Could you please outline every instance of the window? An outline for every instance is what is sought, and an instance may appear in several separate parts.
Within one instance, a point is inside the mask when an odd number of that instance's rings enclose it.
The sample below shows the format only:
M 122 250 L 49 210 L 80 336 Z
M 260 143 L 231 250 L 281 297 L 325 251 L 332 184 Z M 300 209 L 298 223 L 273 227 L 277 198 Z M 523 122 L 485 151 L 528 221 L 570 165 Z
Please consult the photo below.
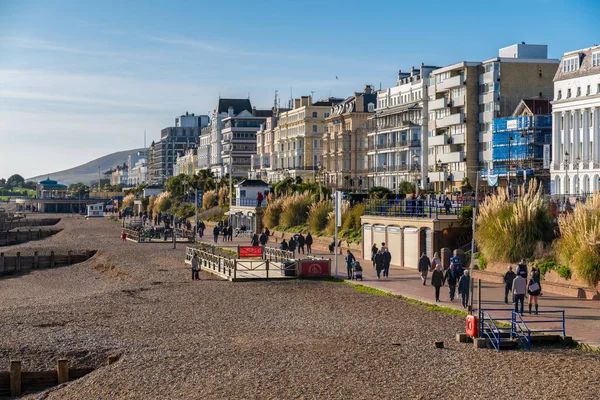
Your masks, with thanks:
M 577 87 L 577 97 L 580 97 L 581 95 L 581 87 Z
M 324 118 L 328 118 L 330 115 L 330 113 L 326 112 L 324 114 Z
M 318 148 L 318 141 L 319 140 L 315 139 L 313 141 L 313 147 L 314 149 Z
M 562 97 L 562 90 L 558 90 L 557 99 L 558 100 L 560 100 Z
M 591 85 L 588 85 L 587 88 L 586 95 L 590 95 L 591 93 Z
M 312 112 L 312 118 L 318 118 L 318 113 L 316 112 Z
M 567 91 L 567 98 L 571 98 L 571 90 L 570 87 Z
M 592 65 L 593 67 L 597 67 L 600 66 L 600 52 L 594 52 L 592 55 Z
M 563 72 L 570 72 L 577 71 L 579 68 L 579 56 L 575 56 L 575 57 L 568 58 L 563 60 Z
M 312 125 L 312 131 L 313 133 L 317 133 L 318 131 L 318 125 Z

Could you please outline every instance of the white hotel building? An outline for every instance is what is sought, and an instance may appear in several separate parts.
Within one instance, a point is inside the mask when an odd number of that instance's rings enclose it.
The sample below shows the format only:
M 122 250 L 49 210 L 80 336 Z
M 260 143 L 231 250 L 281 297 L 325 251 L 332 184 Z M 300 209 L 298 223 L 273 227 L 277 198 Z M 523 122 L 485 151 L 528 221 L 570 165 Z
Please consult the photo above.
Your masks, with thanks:
M 600 46 L 593 47 L 570 52 L 564 54 L 554 80 L 553 122 L 552 145 L 551 186 L 553 194 L 574 194 L 587 193 L 600 190 Z

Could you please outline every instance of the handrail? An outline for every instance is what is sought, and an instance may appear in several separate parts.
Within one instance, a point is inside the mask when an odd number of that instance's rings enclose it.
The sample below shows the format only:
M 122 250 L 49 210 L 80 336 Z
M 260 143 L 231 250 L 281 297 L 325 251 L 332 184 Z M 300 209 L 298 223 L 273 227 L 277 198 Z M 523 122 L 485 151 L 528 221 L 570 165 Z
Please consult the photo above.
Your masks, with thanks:
M 515 335 L 521 344 L 527 351 L 531 351 L 531 331 L 521 316 L 518 312 L 512 311 L 511 335 L 511 339 Z M 517 321 L 517 317 L 521 321 L 519 322 Z
M 276 248 L 265 246 L 263 249 L 263 259 L 273 261 L 280 262 L 284 262 L 289 261 L 294 259 L 294 252 L 288 250 L 284 250 Z
M 482 327 L 481 334 L 487 336 L 495 350 L 498 351 L 500 350 L 500 331 L 496 324 L 495 324 L 494 320 L 488 312 L 484 311 L 480 311 L 480 315 L 482 323 Z M 487 322 L 485 321 L 485 317 L 487 314 Z M 490 330 L 492 333 L 494 334 L 490 334 Z M 488 330 L 485 329 L 487 326 Z

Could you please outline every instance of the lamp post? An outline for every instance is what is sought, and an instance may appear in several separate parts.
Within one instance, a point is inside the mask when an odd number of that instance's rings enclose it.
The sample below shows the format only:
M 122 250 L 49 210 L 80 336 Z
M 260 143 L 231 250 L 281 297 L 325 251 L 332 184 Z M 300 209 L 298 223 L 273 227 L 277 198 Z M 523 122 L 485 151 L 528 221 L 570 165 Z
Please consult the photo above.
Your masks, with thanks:
M 574 168 L 576 173 L 575 188 L 575 196 L 578 196 L 580 191 L 578 174 L 580 159 L 580 157 L 577 157 L 575 161 Z
M 386 171 L 387 164 L 385 161 L 382 165 L 382 174 L 383 176 L 381 182 L 382 182 L 382 186 L 387 186 L 383 184 L 386 179 L 385 173 Z
M 565 178 L 564 183 L 565 193 L 565 201 L 568 194 L 568 160 L 569 154 L 566 150 L 564 154 L 564 158 Z
M 437 166 L 438 172 L 441 172 L 442 174 L 442 193 L 445 193 L 445 183 L 446 179 L 444 171 L 444 167 L 442 163 L 441 159 L 438 159 Z
M 420 174 L 419 167 L 419 162 L 418 164 L 419 157 L 416 153 L 415 155 L 414 153 L 413 158 L 412 173 L 415 180 L 415 193 L 418 197 L 419 193 L 419 185 L 418 178 Z
M 511 145 L 513 139 L 509 131 L 508 136 L 509 134 L 508 141 L 508 156 L 507 175 L 507 186 L 509 189 L 509 194 L 511 190 L 510 174 L 511 166 Z

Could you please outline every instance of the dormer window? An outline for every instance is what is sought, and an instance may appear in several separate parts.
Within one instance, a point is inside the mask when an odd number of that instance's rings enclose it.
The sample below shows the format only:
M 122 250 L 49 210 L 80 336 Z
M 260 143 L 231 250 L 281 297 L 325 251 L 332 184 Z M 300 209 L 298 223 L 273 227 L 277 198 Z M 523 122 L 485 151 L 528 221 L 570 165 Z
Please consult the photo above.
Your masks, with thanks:
M 557 99 L 558 100 L 560 100 L 562 97 L 562 90 L 558 90 Z
M 579 68 L 579 57 L 578 55 L 574 57 L 570 57 L 563 60 L 563 72 L 573 72 L 578 70 Z
M 580 97 L 581 95 L 581 87 L 578 87 L 577 90 L 577 97 Z
M 599 67 L 600 65 L 600 51 L 598 52 L 594 52 L 592 55 L 592 67 Z
M 567 98 L 571 98 L 571 89 L 569 88 L 567 92 Z

